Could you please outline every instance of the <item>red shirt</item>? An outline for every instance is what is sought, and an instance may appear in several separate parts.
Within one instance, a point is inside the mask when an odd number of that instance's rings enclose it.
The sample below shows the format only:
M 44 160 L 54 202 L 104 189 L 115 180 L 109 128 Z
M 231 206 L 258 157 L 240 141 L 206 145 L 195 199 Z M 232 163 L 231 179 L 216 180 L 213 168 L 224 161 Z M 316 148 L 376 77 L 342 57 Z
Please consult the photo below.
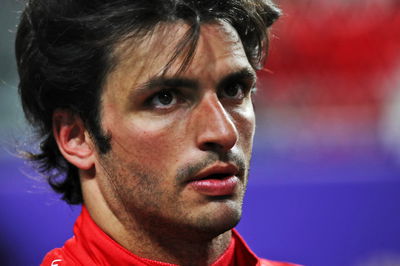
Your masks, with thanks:
M 45 257 L 41 265 L 47 266 L 76 265 L 115 265 L 122 266 L 127 265 L 150 266 L 156 265 L 159 266 L 173 266 L 174 264 L 160 262 L 143 258 L 136 255 L 127 250 L 114 241 L 94 223 L 84 205 L 82 211 L 75 224 L 74 229 L 74 236 L 66 242 L 62 248 L 57 248 L 49 252 Z M 236 266 L 244 265 L 248 266 L 252 265 L 257 266 L 295 266 L 294 264 L 274 262 L 258 258 L 249 248 L 237 232 L 233 230 L 232 239 L 228 249 L 211 266 L 225 266 L 229 265 Z

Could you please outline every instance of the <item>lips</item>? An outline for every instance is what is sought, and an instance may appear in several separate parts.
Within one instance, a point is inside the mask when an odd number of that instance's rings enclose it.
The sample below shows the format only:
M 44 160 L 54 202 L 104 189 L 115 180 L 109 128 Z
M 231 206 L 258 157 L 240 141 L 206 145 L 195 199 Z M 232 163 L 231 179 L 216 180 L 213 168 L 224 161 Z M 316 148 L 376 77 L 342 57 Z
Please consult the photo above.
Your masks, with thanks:
M 224 163 L 217 163 L 199 172 L 193 179 L 189 180 L 188 185 L 193 189 L 199 193 L 208 196 L 225 196 L 232 195 L 235 191 L 236 187 L 239 182 L 239 178 L 237 177 L 239 170 L 235 165 Z

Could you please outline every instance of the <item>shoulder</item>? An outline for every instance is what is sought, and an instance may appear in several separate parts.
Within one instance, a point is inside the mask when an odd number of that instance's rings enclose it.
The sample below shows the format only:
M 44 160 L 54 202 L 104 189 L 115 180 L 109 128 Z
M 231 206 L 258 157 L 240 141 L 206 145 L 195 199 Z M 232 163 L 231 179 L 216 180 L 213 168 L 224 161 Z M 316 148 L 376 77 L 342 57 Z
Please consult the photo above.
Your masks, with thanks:
M 264 259 L 260 259 L 260 266 L 302 266 L 300 265 L 286 262 L 282 262 L 272 261 Z

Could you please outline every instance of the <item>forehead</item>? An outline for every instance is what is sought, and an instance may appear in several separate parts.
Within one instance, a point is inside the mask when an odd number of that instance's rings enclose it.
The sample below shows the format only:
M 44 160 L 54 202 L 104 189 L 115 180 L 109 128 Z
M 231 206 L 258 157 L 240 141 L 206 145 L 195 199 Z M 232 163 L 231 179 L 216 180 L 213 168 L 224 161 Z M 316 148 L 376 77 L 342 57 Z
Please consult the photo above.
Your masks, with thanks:
M 177 46 L 189 29 L 188 25 L 182 22 L 160 24 L 152 31 L 144 37 L 124 40 L 117 44 L 114 50 L 115 66 L 108 76 L 106 84 L 112 81 L 112 83 L 126 81 L 133 85 L 139 85 L 154 77 L 163 75 L 172 76 L 176 74 L 180 68 L 186 55 L 187 56 L 185 48 L 180 52 L 175 60 L 165 73 L 164 72 L 166 66 L 177 51 Z M 203 24 L 200 28 L 200 32 L 195 53 L 193 59 L 188 67 L 184 72 L 180 74 L 193 77 L 207 73 L 215 73 L 215 71 L 222 71 L 223 64 L 227 71 L 231 68 L 238 68 L 251 67 L 245 54 L 242 43 L 235 29 L 229 24 L 225 22 L 213 22 L 215 23 Z M 225 67 L 229 65 L 229 69 Z

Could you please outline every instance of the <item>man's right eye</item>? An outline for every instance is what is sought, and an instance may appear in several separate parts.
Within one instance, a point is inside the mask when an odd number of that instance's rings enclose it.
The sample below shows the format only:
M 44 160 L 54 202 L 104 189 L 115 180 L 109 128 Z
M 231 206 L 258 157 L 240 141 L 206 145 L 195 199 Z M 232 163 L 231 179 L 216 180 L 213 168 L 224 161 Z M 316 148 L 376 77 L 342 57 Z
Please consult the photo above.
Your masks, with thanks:
M 163 89 L 151 97 L 149 102 L 150 106 L 157 108 L 164 109 L 170 108 L 170 107 L 174 105 L 178 102 L 178 98 L 176 93 L 172 90 L 167 89 Z

